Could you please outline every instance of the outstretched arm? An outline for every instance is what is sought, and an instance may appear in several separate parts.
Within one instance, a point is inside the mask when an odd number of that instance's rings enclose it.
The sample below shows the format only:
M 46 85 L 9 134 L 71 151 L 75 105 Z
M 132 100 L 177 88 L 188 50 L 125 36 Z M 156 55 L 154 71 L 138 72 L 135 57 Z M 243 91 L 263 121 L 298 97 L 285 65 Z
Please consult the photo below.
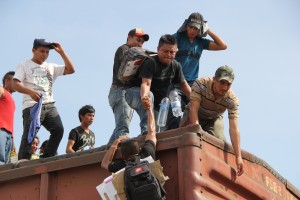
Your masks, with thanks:
M 127 139 L 129 137 L 126 135 L 122 136 L 121 136 L 113 142 L 113 143 L 107 151 L 103 158 L 103 159 L 101 163 L 101 167 L 107 170 L 109 165 L 112 161 L 115 153 L 118 147 L 118 144 L 123 141 Z
M 142 105 L 144 109 L 147 109 L 147 105 L 144 105 L 144 101 L 147 99 L 144 97 L 148 97 L 148 96 L 150 92 L 151 82 L 153 80 L 146 78 L 142 78 L 141 89 L 141 94 L 140 92 L 142 103 Z
M 65 75 L 74 73 L 75 71 L 74 65 L 72 63 L 70 59 L 65 52 L 63 48 L 60 44 L 61 43 L 54 43 L 54 45 L 53 45 L 56 52 L 59 53 L 64 61 L 65 67 L 64 73 L 63 74 Z
M 229 119 L 229 131 L 232 145 L 236 155 L 237 174 L 239 176 L 243 174 L 244 170 L 244 166 L 241 154 L 240 141 L 240 132 L 238 128 L 238 119 L 236 118 L 233 118 Z
M 155 120 L 153 112 L 152 103 L 150 97 L 146 96 L 141 100 L 144 102 L 143 104 L 147 110 L 148 116 L 148 132 L 146 136 L 146 140 L 150 140 L 154 142 L 155 146 L 157 142 L 156 133 L 156 129 Z
M 189 112 L 190 123 L 191 125 L 198 124 L 199 124 L 198 113 L 199 108 L 200 106 L 200 102 L 196 101 L 191 99 L 190 102 L 190 108 L 189 106 L 190 114 Z

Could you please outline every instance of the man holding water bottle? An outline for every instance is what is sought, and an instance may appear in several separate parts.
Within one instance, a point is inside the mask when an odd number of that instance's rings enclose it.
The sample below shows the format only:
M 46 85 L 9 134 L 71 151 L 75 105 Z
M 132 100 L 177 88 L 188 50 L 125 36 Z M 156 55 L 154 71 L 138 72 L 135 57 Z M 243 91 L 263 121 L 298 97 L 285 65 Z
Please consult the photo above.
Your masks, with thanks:
M 175 56 L 178 49 L 177 44 L 176 38 L 171 35 L 167 34 L 162 36 L 161 35 L 157 49 L 157 55 L 150 59 L 146 59 L 142 65 L 139 73 L 139 77 L 141 80 L 141 90 L 140 97 L 144 108 L 145 101 L 143 101 L 144 97 L 149 95 L 150 91 L 153 93 L 154 99 L 154 110 L 155 116 L 157 120 L 159 108 L 161 102 L 165 97 L 169 97 L 170 92 L 174 90 L 174 84 L 178 84 L 181 89 L 186 96 L 190 96 L 191 89 L 184 77 L 180 63 L 175 60 Z M 169 108 L 167 120 L 166 125 L 160 130 L 168 130 L 180 127 L 179 126 L 180 117 L 175 117 Z

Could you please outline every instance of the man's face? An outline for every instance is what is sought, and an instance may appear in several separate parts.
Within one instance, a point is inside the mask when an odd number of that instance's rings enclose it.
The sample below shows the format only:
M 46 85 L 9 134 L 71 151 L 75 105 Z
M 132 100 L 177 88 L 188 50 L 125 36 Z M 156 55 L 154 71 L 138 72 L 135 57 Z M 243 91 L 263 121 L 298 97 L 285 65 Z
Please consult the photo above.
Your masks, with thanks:
M 193 26 L 187 26 L 187 37 L 190 39 L 194 40 L 197 36 L 198 35 L 200 30 Z
M 31 149 L 31 153 L 35 153 L 37 149 L 39 144 L 39 140 L 36 138 L 34 138 L 33 142 L 32 140 Z
M 82 123 L 88 125 L 88 126 L 92 124 L 94 119 L 95 113 L 86 113 L 86 114 L 82 116 L 81 114 L 81 117 Z
M 127 45 L 130 47 L 142 47 L 144 42 L 144 38 L 141 36 L 142 37 L 136 36 L 129 36 L 131 35 L 128 36 Z
M 222 80 L 218 81 L 215 77 L 214 79 L 214 85 L 213 90 L 216 95 L 221 96 L 221 97 L 226 95 L 226 94 L 230 88 L 231 87 L 231 83 L 230 83 L 226 80 Z
M 33 55 L 33 61 L 39 64 L 41 64 L 48 58 L 50 49 L 47 47 L 40 46 L 35 49 L 35 48 L 32 49 Z
M 163 44 L 162 46 L 158 47 L 157 51 L 158 53 L 158 57 L 161 63 L 165 64 L 166 65 L 170 64 L 175 57 L 177 50 L 178 52 L 177 45 Z

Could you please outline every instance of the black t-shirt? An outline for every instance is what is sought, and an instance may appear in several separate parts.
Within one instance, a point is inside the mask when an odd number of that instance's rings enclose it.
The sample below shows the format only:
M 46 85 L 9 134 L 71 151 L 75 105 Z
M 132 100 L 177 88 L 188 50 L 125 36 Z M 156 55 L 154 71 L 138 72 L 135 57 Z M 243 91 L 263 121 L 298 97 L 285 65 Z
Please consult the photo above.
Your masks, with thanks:
M 146 140 L 145 143 L 142 148 L 139 154 L 141 158 L 141 159 L 150 156 L 155 160 L 156 160 L 156 158 L 155 154 L 156 148 L 154 142 L 151 140 Z M 111 162 L 108 166 L 108 171 L 114 173 L 118 171 L 126 166 L 126 161 L 122 160 L 118 160 L 120 161 Z
M 89 133 L 85 132 L 81 127 L 82 126 L 78 126 L 70 131 L 68 139 L 72 140 L 76 141 L 75 142 L 72 148 L 75 152 L 87 146 L 93 147 L 95 143 L 95 135 L 94 135 L 93 131 L 90 130 Z
M 153 59 L 146 59 L 140 68 L 139 73 L 139 78 L 147 78 L 152 79 L 151 85 L 150 89 L 154 96 L 154 106 L 155 110 L 159 110 L 159 105 L 161 101 L 164 97 L 168 97 L 170 91 L 174 89 L 174 84 L 178 84 L 183 82 L 185 79 L 182 70 L 181 64 L 175 60 L 174 60 L 168 65 L 163 64 L 159 61 L 158 56 L 154 56 Z

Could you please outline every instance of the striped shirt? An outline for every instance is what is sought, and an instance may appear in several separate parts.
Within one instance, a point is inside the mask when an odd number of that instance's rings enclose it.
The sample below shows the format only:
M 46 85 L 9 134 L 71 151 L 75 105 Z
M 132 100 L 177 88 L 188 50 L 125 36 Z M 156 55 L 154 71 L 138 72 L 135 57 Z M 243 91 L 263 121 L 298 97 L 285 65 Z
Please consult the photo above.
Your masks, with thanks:
M 199 119 L 213 119 L 223 115 L 227 108 L 228 114 L 228 118 L 238 118 L 239 116 L 239 108 L 238 110 L 239 103 L 238 99 L 234 93 L 231 88 L 227 92 L 224 97 L 217 99 L 215 97 L 212 90 L 213 82 L 213 78 L 211 77 L 203 77 L 205 78 L 200 78 L 195 81 L 191 89 L 192 89 L 191 96 L 190 94 L 190 99 L 193 100 L 200 102 L 200 105 L 198 113 Z

